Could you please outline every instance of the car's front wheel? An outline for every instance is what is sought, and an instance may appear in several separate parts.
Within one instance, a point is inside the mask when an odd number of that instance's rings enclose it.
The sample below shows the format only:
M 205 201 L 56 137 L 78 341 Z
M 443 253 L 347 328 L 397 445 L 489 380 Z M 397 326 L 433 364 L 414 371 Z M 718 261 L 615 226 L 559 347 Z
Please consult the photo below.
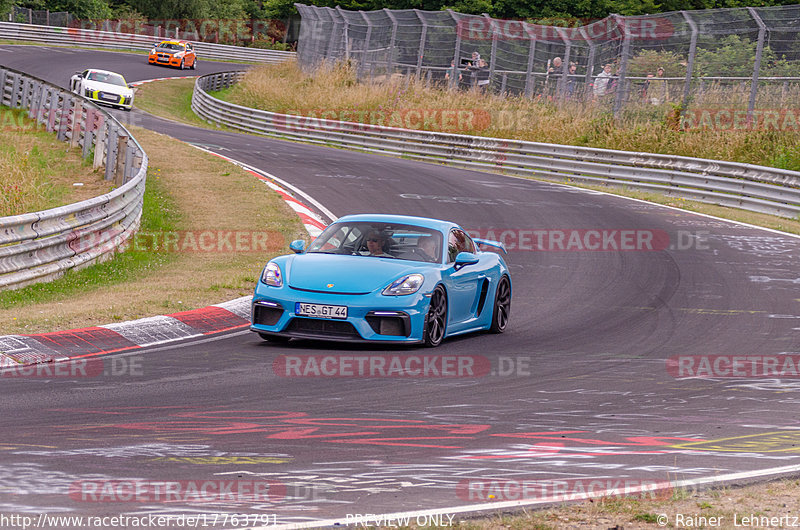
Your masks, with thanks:
M 511 302 L 511 288 L 509 280 L 506 276 L 502 276 L 497 286 L 491 325 L 490 330 L 493 333 L 502 333 L 507 326 L 510 314 Z
M 443 287 L 439 285 L 434 290 L 432 294 L 428 312 L 426 316 L 423 333 L 423 343 L 428 347 L 436 347 L 443 341 L 445 334 L 447 318 L 447 297 Z
M 257 333 L 264 341 L 276 343 L 287 343 L 290 339 L 289 337 L 273 335 L 262 333 Z

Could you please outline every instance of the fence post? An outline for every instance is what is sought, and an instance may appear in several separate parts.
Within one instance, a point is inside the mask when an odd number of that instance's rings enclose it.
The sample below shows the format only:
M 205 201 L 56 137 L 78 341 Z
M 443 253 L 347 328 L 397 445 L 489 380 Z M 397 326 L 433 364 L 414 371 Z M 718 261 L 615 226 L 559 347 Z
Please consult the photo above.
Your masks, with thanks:
M 4 98 L 6 85 L 7 75 L 7 70 L 0 68 L 0 105 L 4 104 Z
M 394 69 L 393 59 L 393 55 L 395 47 L 396 37 L 398 27 L 398 23 L 396 18 L 391 10 L 384 8 L 385 12 L 392 22 L 393 25 L 391 34 L 391 38 L 388 50 L 387 57 L 387 80 L 390 79 Z
M 535 33 L 528 31 L 530 38 L 528 58 L 526 72 L 525 93 L 527 98 L 532 98 L 534 89 L 535 80 L 533 77 L 533 69 L 535 60 L 536 38 Z M 528 23 L 523 23 L 524 29 L 528 30 Z
M 35 120 L 38 113 L 38 110 L 41 105 L 41 97 L 43 86 L 40 82 L 34 82 L 32 93 L 31 102 L 28 111 L 28 117 Z M 2 90 L 2 84 L 0 84 L 0 90 Z
M 336 15 L 340 18 L 343 25 L 343 33 L 345 52 L 345 59 L 349 62 L 351 55 L 351 46 L 349 36 L 349 28 L 350 24 L 348 19 L 342 14 L 343 11 L 341 7 L 337 5 L 335 9 L 336 11 Z
M 18 95 L 20 87 L 20 75 L 14 75 L 12 85 L 12 90 L 10 96 L 10 102 L 9 107 L 14 108 L 18 108 L 19 106 L 17 102 L 18 98 Z
M 694 64 L 696 55 L 696 51 L 698 32 L 697 25 L 691 17 L 690 14 L 685 11 L 680 11 L 692 31 L 689 53 L 687 61 L 687 65 L 681 113 L 682 118 L 687 109 L 691 86 Z
M 367 15 L 363 11 L 359 11 L 362 17 L 365 21 L 367 25 L 367 30 L 364 45 L 364 49 L 362 55 L 362 59 L 359 65 L 358 77 L 361 78 L 366 68 L 368 56 L 371 37 L 373 26 L 371 21 Z
M 497 50 L 499 34 L 500 34 L 499 28 L 496 21 L 484 12 L 483 17 L 488 20 L 492 33 L 492 43 L 490 52 L 489 67 L 489 79 L 491 84 L 494 74 Z
M 59 94 L 55 90 L 51 89 L 49 91 L 49 103 L 47 120 L 46 125 L 46 132 L 53 132 L 55 129 L 55 123 L 59 105 Z
M 589 52 L 587 60 L 585 81 L 584 82 L 584 99 L 587 99 L 591 97 L 591 91 L 589 87 L 592 85 L 592 78 L 594 63 L 596 56 L 596 44 L 590 39 L 587 31 L 581 27 L 580 32 L 589 47 Z
M 422 28 L 418 52 L 417 58 L 416 73 L 416 77 L 419 79 L 421 72 L 424 51 L 427 34 L 427 22 L 424 18 L 420 13 L 419 9 L 414 9 L 415 13 L 422 24 Z
M 59 92 L 58 96 L 59 108 L 58 119 L 57 140 L 65 142 L 67 139 L 67 130 L 69 119 L 70 106 L 71 98 L 68 99 L 63 92 Z
M 71 98 L 72 104 L 72 109 L 70 129 L 70 146 L 74 148 L 79 146 L 81 125 L 83 121 L 83 113 L 84 107 L 78 98 Z
M 556 89 L 557 97 L 559 98 L 563 97 L 566 92 L 566 88 L 565 86 L 569 72 L 569 65 L 571 50 L 571 42 L 562 28 L 556 28 L 557 33 L 558 33 L 565 45 L 565 51 L 562 63 L 562 71 L 556 83 Z
M 762 57 L 764 41 L 766 30 L 766 25 L 753 7 L 746 7 L 749 13 L 759 26 L 758 39 L 755 58 L 747 115 L 747 122 L 748 128 L 752 123 L 753 114 L 758 88 L 759 78 L 759 74 Z
M 452 9 L 446 9 L 456 24 L 455 27 L 456 38 L 454 56 L 453 58 L 454 64 L 460 74 L 460 61 L 462 38 L 461 31 L 461 27 L 459 23 L 459 19 L 456 14 Z M 451 75 L 448 85 L 451 88 L 456 88 L 459 84 L 458 75 Z
M 105 154 L 107 142 L 108 130 L 108 125 L 104 119 L 96 133 L 93 133 L 95 149 L 93 163 L 93 168 L 97 169 L 101 167 L 105 158 Z
M 117 156 L 116 150 L 117 148 L 117 139 L 119 136 L 119 132 L 115 126 L 111 124 L 107 126 L 105 142 L 106 149 L 104 179 L 107 180 L 111 180 L 115 177 Z
M 326 53 L 326 62 L 334 62 L 336 58 L 334 51 L 334 44 L 337 34 L 337 22 L 335 21 L 333 16 L 330 12 L 330 8 L 325 8 L 325 12 L 330 20 L 331 25 L 330 36 Z
M 118 134 L 115 144 L 114 176 L 114 183 L 115 187 L 119 187 L 123 185 L 125 178 L 125 170 L 127 155 L 128 136 L 123 134 Z
M 618 118 L 623 103 L 625 102 L 627 94 L 627 67 L 629 58 L 631 37 L 630 32 L 629 25 L 625 23 L 621 16 L 615 14 L 611 15 L 623 30 L 623 41 L 621 63 L 618 78 L 618 83 L 617 92 L 615 96 L 613 111 L 614 117 Z

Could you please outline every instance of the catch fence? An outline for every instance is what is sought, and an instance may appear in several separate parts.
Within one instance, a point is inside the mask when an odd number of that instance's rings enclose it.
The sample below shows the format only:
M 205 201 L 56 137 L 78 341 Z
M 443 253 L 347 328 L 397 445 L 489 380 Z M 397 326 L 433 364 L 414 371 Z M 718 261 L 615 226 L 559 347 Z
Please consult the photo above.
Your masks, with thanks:
M 359 78 L 376 80 L 411 76 L 452 88 L 475 89 L 539 99 L 584 102 L 588 100 L 611 106 L 616 114 L 630 106 L 661 107 L 671 103 L 698 109 L 712 108 L 745 109 L 750 119 L 755 108 L 782 108 L 800 101 L 800 5 L 684 11 L 638 16 L 612 15 L 600 20 L 562 20 L 551 26 L 444 11 L 399 10 L 355 11 L 295 4 L 302 18 L 297 57 L 304 68 L 345 60 L 356 66 Z

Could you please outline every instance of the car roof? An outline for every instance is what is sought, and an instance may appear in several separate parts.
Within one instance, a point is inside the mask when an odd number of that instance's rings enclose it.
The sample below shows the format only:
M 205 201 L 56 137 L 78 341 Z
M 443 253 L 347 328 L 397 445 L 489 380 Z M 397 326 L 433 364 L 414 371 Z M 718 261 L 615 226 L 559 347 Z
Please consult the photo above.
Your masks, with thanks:
M 185 45 L 190 43 L 188 41 L 180 40 L 162 40 L 159 44 L 169 43 L 172 44 L 180 44 Z
M 434 229 L 445 232 L 454 227 L 460 227 L 455 223 L 448 221 L 422 217 L 391 214 L 354 214 L 341 217 L 335 221 L 336 223 L 343 222 L 369 222 L 388 223 L 407 224 Z

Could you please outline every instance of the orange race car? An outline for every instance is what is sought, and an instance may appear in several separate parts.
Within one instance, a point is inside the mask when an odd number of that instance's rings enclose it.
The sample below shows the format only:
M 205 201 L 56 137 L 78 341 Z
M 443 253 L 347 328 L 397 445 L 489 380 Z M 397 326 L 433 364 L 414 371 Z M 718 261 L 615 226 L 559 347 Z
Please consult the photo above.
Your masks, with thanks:
M 155 44 L 149 53 L 149 64 L 156 64 L 177 67 L 181 69 L 189 68 L 195 69 L 197 65 L 197 59 L 192 44 L 187 41 L 179 40 L 165 40 Z

